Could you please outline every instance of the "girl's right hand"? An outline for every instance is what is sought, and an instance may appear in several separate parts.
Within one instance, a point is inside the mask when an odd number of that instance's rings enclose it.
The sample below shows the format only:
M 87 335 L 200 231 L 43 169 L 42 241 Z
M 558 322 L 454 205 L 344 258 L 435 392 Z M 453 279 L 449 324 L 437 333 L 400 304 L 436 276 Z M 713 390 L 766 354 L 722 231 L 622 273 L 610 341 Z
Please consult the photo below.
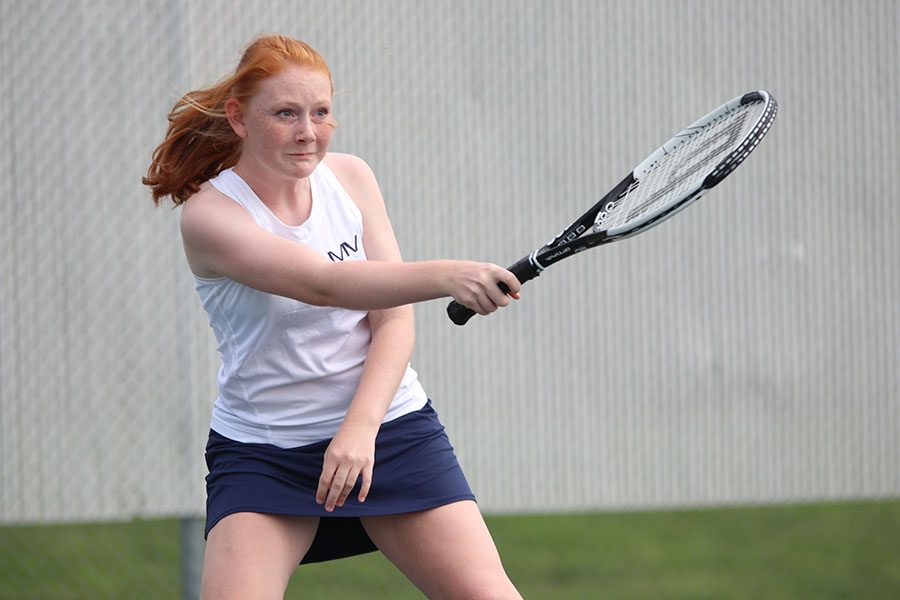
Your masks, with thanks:
M 457 302 L 464 305 L 479 314 L 486 315 L 508 305 L 511 298 L 518 299 L 521 288 L 521 284 L 513 273 L 495 264 L 464 261 L 454 261 L 453 265 L 448 274 L 448 295 L 452 296 Z M 502 282 L 509 291 L 509 294 L 504 293 L 499 286 Z

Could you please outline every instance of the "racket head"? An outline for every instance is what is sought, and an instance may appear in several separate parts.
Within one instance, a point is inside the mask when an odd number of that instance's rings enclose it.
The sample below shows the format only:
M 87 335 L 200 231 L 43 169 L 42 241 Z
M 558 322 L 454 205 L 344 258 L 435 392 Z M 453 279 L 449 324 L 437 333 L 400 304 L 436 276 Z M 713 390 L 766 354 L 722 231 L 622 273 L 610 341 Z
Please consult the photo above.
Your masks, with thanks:
M 639 233 L 684 209 L 727 176 L 753 151 L 768 131 L 777 113 L 777 103 L 769 93 L 763 90 L 757 90 L 737 97 L 717 108 L 681 131 L 651 154 L 634 169 L 628 182 L 616 196 L 609 199 L 595 216 L 592 229 L 594 233 L 602 233 L 607 240 L 619 239 Z

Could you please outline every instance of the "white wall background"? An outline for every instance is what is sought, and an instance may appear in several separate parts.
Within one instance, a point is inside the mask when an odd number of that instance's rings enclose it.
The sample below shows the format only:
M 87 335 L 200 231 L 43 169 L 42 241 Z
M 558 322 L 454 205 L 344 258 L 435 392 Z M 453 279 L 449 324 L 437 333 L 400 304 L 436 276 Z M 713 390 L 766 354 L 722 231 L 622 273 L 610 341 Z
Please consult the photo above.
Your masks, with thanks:
M 179 93 L 211 83 L 234 67 L 243 46 L 257 33 L 278 31 L 308 40 L 328 58 L 336 79 L 338 129 L 333 148 L 364 156 L 378 175 L 407 260 L 453 257 L 511 263 L 559 230 L 671 134 L 720 103 L 748 90 L 766 88 L 782 108 L 769 137 L 741 169 L 691 210 L 641 237 L 565 261 L 528 286 L 516 307 L 458 329 L 445 318 L 443 301 L 417 307 L 419 340 L 414 363 L 445 422 L 484 509 L 490 512 L 588 510 L 897 496 L 900 492 L 900 283 L 900 209 L 891 179 L 900 147 L 898 40 L 900 5 L 896 2 L 681 0 L 606 1 L 340 0 L 330 2 L 174 0 L 0 1 L 0 278 L 0 522 L 106 519 L 202 513 L 202 451 L 218 361 L 181 252 L 176 210 L 154 209 L 140 179 L 165 128 L 165 115 Z

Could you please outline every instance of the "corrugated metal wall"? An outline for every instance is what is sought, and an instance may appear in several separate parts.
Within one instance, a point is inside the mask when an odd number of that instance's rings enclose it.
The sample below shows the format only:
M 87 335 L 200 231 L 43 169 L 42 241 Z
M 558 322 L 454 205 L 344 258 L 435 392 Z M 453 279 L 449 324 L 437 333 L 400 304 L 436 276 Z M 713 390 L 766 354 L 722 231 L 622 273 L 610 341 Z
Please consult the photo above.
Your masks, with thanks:
M 894 496 L 900 495 L 900 350 L 900 210 L 890 177 L 899 148 L 898 3 L 891 1 L 677 1 L 335 1 L 323 6 L 280 1 L 230 3 L 195 0 L 13 3 L 0 2 L 3 201 L 0 205 L 0 522 L 200 513 L 202 509 L 202 452 L 217 363 L 210 335 L 181 254 L 176 211 L 154 208 L 139 182 L 177 94 L 215 81 L 235 65 L 241 47 L 259 32 L 278 31 L 309 40 L 326 56 L 335 74 L 338 129 L 333 148 L 364 156 L 378 175 L 407 260 L 453 257 L 511 263 L 559 230 L 671 134 L 727 99 L 757 87 L 770 90 L 782 107 L 773 130 L 747 164 L 691 210 L 643 236 L 565 261 L 528 286 L 516 307 L 458 329 L 445 318 L 443 301 L 418 306 L 416 367 L 442 415 L 484 509 L 492 512 L 607 509 Z

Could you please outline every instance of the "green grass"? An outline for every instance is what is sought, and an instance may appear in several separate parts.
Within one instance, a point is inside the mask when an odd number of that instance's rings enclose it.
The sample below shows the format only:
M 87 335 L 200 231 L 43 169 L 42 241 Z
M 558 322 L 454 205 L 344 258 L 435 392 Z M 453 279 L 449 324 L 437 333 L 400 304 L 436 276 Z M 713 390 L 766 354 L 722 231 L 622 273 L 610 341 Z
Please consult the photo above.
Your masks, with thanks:
M 900 502 L 863 503 L 635 513 L 489 517 L 488 521 L 509 573 L 527 599 L 854 599 L 900 598 Z M 0 527 L 0 599 L 179 598 L 179 529 L 176 521 L 139 521 L 123 524 Z M 297 569 L 285 598 L 416 599 L 423 597 L 378 553 Z

